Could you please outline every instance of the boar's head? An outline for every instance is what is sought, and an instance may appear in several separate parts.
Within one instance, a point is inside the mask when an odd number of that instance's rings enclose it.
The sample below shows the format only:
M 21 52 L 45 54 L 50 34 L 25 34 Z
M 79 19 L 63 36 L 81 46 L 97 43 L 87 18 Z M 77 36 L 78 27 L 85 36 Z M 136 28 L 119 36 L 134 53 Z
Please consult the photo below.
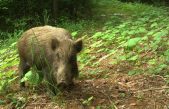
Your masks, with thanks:
M 70 40 L 72 39 L 68 39 L 62 40 L 60 41 L 56 39 L 52 39 L 51 46 L 53 53 L 53 63 L 52 67 L 53 77 L 56 82 L 58 87 L 65 87 L 70 85 L 73 84 L 73 78 L 78 76 L 79 71 L 78 73 L 77 58 L 77 53 L 79 53 L 82 49 L 82 41 L 83 40 L 79 39 L 75 41 Z

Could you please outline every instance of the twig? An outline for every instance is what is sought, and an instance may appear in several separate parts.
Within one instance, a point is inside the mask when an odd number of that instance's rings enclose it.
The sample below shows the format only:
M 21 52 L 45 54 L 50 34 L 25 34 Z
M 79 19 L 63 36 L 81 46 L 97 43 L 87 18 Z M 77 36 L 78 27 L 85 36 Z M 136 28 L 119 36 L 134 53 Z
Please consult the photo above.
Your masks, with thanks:
M 160 77 L 160 78 L 164 80 L 162 81 L 166 81 L 166 80 L 163 76 L 159 75 L 153 75 L 149 77 Z
M 138 90 L 133 93 L 144 92 L 154 90 L 158 90 L 169 89 L 169 87 L 163 87 L 161 88 L 151 88 L 142 90 Z
M 45 105 L 50 103 L 31 103 L 31 105 Z
M 104 60 L 114 54 L 116 51 L 113 52 L 108 54 L 99 59 L 98 63 L 99 62 L 100 62 Z

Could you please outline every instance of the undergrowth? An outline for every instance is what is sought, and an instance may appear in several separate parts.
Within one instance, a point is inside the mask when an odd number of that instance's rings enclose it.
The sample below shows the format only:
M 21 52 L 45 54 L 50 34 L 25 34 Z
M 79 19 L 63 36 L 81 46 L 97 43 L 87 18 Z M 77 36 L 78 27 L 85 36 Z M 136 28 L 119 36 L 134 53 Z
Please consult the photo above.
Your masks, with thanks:
M 80 70 L 81 71 L 80 77 L 87 73 L 94 75 L 101 72 L 101 69 L 91 71 L 87 70 L 82 70 L 88 67 L 96 67 L 102 64 L 102 62 L 106 60 L 107 64 L 114 66 L 119 66 L 123 67 L 122 63 L 127 63 L 132 69 L 126 69 L 128 75 L 143 74 L 147 74 L 160 75 L 164 77 L 169 84 L 169 47 L 169 19 L 167 9 L 164 7 L 155 7 L 147 5 L 140 4 L 134 3 L 123 3 L 114 0 L 107 3 L 103 1 L 98 4 L 99 10 L 96 14 L 93 21 L 88 21 L 84 20 L 77 23 L 71 22 L 69 20 L 61 19 L 61 24 L 54 24 L 57 26 L 63 27 L 71 31 L 74 37 L 74 38 L 81 37 L 83 38 L 85 43 L 84 48 L 82 52 L 78 58 Z M 17 70 L 18 61 L 19 63 L 16 47 L 16 42 L 21 34 L 25 30 L 21 29 L 22 30 L 16 30 L 13 34 L 3 33 L 4 36 L 8 35 L 9 39 L 4 41 L 0 41 L 0 92 L 3 94 L 9 94 L 10 90 L 10 87 L 18 77 Z M 0 100 L 0 104 L 5 104 L 5 100 Z M 103 56 L 98 58 L 96 54 L 103 54 Z M 10 36 L 15 36 L 14 38 Z

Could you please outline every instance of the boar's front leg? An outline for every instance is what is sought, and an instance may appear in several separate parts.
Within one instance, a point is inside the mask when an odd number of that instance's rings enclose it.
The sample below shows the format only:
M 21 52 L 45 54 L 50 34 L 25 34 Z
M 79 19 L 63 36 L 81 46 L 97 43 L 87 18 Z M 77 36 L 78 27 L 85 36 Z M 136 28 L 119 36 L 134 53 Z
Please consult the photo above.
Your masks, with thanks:
M 56 95 L 57 93 L 57 87 L 55 87 L 56 83 L 53 78 L 53 76 L 50 69 L 52 68 L 44 68 L 42 71 L 43 73 L 47 84 L 46 84 L 48 88 L 48 90 L 52 95 Z
M 20 81 L 24 76 L 28 71 L 29 71 L 30 67 L 26 62 L 27 61 L 23 61 L 21 58 L 20 60 L 19 67 L 19 71 Z M 20 82 L 20 88 L 24 88 L 25 86 L 25 82 Z

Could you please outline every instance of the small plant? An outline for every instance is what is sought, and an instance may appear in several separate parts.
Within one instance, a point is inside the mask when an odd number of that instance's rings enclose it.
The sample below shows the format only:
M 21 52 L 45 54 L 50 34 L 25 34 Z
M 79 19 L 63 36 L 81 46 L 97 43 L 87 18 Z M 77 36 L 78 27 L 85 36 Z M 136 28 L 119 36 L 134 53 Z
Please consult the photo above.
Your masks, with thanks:
M 26 100 L 27 102 L 26 98 L 22 97 L 17 97 L 17 98 L 12 94 L 8 94 L 6 98 L 8 98 L 6 99 L 10 102 L 10 106 L 14 108 L 19 109 L 24 108 L 26 104 Z
M 140 101 L 144 99 L 144 94 L 140 92 L 136 95 L 136 98 Z
M 110 109 L 118 109 L 116 105 L 113 103 L 107 108 Z
M 37 72 L 33 71 L 28 71 L 30 72 L 27 72 L 23 78 L 22 77 L 21 82 L 23 82 L 28 81 L 31 85 L 35 85 L 39 84 L 40 78 Z
M 43 18 L 44 22 L 44 25 L 48 25 L 49 23 L 49 19 L 50 17 L 47 10 L 45 9 L 43 12 L 43 16 L 44 20 Z
M 126 94 L 124 93 L 120 93 L 119 96 L 123 98 L 127 97 L 126 96 Z

